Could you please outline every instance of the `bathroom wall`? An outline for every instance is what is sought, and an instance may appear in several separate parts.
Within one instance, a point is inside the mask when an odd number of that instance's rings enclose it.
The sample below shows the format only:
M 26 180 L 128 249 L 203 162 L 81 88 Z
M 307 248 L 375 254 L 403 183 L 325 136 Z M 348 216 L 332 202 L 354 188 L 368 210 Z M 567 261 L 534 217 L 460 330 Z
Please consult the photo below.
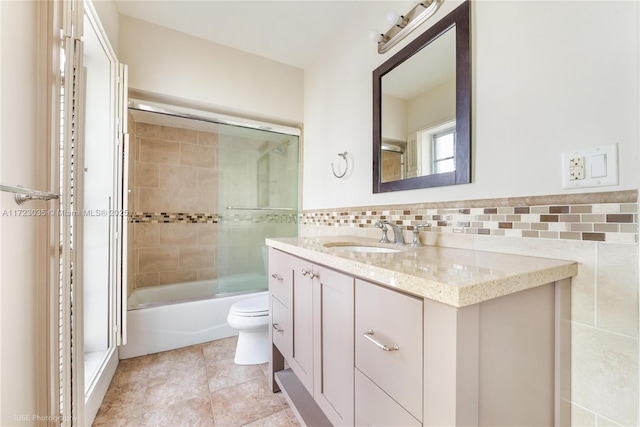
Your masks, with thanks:
M 58 204 L 36 201 L 20 206 L 15 203 L 13 194 L 2 191 L 0 197 L 0 263 L 0 426 L 35 426 L 36 422 L 32 415 L 47 416 L 48 382 L 45 373 L 49 364 L 47 342 L 47 312 L 49 293 L 55 286 L 55 278 L 50 278 L 47 271 L 51 253 L 45 242 L 49 233 L 55 233 L 50 227 L 55 217 L 30 214 L 30 210 L 55 209 Z M 0 182 L 4 185 L 22 185 L 28 188 L 47 190 L 55 187 L 55 180 L 49 180 L 50 167 L 49 146 L 46 111 L 46 83 L 46 59 L 41 56 L 49 51 L 43 48 L 47 35 L 47 21 L 43 20 L 42 9 L 38 1 L 1 1 L 0 6 L 0 118 Z
M 303 121 L 303 70 L 255 55 L 233 49 L 125 16 L 120 16 L 119 29 L 119 59 L 129 66 L 129 88 L 135 92 L 150 93 L 161 100 L 179 101 L 214 109 L 218 112 L 281 124 L 297 126 Z
M 566 193 L 636 189 L 638 185 L 638 2 L 618 1 L 472 1 L 471 14 L 472 38 L 472 184 L 372 195 L 372 71 L 460 2 L 446 1 L 436 15 L 387 54 L 381 56 L 367 36 L 372 28 L 386 29 L 386 11 L 401 7 L 397 2 L 371 2 L 361 18 L 335 37 L 326 50 L 318 52 L 314 64 L 305 70 L 304 107 L 305 140 L 303 209 L 368 205 L 376 205 Z M 620 184 L 613 187 L 575 191 L 561 190 L 561 152 L 613 143 L 619 144 Z M 349 151 L 354 170 L 343 179 L 333 178 L 329 165 L 338 159 L 337 152 Z

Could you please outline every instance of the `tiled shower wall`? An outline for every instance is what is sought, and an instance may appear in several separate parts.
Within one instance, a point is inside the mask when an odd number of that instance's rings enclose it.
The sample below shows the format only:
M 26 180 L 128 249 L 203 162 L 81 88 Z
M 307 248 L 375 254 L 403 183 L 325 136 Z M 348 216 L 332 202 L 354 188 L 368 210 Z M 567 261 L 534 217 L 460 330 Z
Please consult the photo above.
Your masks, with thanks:
M 431 245 L 573 260 L 579 262 L 579 274 L 572 279 L 572 323 L 571 405 L 572 426 L 637 426 L 639 398 L 638 345 L 638 216 L 637 191 L 616 192 L 418 204 L 395 206 L 373 206 L 304 211 L 301 215 L 300 235 L 356 235 L 374 238 L 380 238 L 380 230 L 372 226 L 379 219 L 387 219 L 407 228 L 418 223 L 432 223 L 431 229 L 420 234 L 421 242 Z M 412 233 L 405 230 L 405 240 L 410 241 Z
M 139 287 L 216 278 L 217 217 L 213 214 L 217 209 L 217 150 L 218 132 L 207 132 L 143 123 L 136 123 L 130 114 L 130 129 L 129 210 L 130 214 L 128 254 L 129 258 L 129 291 Z

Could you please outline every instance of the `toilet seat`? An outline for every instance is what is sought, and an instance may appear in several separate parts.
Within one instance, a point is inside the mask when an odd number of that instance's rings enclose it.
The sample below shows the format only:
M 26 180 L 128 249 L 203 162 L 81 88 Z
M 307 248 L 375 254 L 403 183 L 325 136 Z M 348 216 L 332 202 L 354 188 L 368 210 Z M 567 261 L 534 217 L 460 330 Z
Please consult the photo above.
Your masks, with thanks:
M 230 314 L 241 317 L 260 317 L 269 315 L 268 296 L 266 293 L 265 295 L 257 297 L 245 299 L 234 304 L 233 305 L 230 310 Z

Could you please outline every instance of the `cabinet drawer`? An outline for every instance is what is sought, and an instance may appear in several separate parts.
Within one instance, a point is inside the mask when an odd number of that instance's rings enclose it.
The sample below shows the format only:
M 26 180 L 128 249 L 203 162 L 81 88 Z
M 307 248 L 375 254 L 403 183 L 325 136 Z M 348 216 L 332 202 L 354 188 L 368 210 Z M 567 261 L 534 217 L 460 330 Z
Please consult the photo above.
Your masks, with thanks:
M 272 339 L 273 343 L 279 350 L 286 359 L 290 357 L 292 344 L 292 334 L 289 311 L 278 299 L 271 297 L 271 317 Z
M 287 307 L 291 307 L 292 284 L 293 276 L 291 261 L 292 257 L 287 254 L 271 248 L 269 251 L 269 292 Z
M 357 369 L 355 369 L 355 426 L 404 426 L 409 427 L 422 425 L 422 423 L 416 419 L 377 386 L 366 377 Z
M 422 421 L 423 389 L 423 303 L 421 299 L 415 298 L 360 280 L 356 280 L 355 305 L 355 366 L 365 375 L 416 418 Z

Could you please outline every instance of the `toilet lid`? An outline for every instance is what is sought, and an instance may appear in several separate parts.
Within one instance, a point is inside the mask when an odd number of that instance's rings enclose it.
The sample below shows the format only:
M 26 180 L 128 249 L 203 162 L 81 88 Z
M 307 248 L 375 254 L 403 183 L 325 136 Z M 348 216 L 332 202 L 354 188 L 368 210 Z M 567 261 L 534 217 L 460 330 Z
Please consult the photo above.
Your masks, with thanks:
M 234 313 L 240 315 L 249 316 L 253 316 L 268 315 L 269 311 L 268 302 L 268 295 L 266 294 L 261 296 L 245 299 L 233 304 L 230 310 Z

